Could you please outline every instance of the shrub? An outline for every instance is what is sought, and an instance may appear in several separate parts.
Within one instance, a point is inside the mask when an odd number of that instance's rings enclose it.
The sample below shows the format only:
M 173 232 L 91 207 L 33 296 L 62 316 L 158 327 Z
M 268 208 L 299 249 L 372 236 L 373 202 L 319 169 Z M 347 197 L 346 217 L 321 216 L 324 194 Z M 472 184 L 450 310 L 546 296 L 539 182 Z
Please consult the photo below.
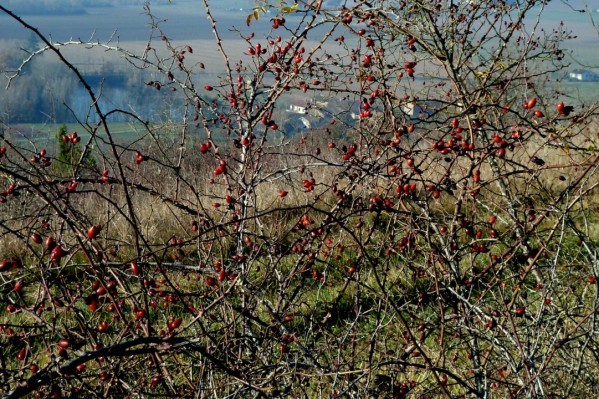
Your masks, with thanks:
M 567 67 L 562 46 L 572 35 L 563 25 L 552 31 L 540 30 L 535 18 L 543 1 L 389 2 L 376 0 L 336 6 L 322 0 L 258 7 L 245 21 L 251 27 L 266 23 L 272 28 L 265 38 L 239 31 L 248 48 L 236 59 L 219 38 L 222 28 L 204 2 L 224 64 L 218 79 L 203 75 L 203 59 L 190 45 L 173 42 L 147 7 L 154 38 L 141 55 L 109 43 L 54 43 L 1 5 L 1 10 L 38 35 L 48 49 L 76 74 L 90 95 L 90 111 L 100 122 L 83 124 L 85 142 L 72 169 L 65 176 L 46 166 L 57 161 L 30 149 L 16 141 L 5 141 L 0 168 L 8 183 L 1 203 L 3 248 L 1 302 L 2 380 L 7 399 L 31 394 L 65 396 L 257 397 L 582 397 L 596 395 L 597 225 L 597 135 L 587 130 L 596 116 L 597 104 L 581 104 L 556 89 L 554 78 Z M 150 122 L 125 109 L 101 110 L 95 92 L 60 50 L 67 45 L 98 47 L 128 59 L 133 68 L 153 68 L 155 75 L 140 90 L 164 92 L 166 105 L 177 92 L 183 104 L 180 121 Z M 290 135 L 280 104 L 311 96 L 305 104 L 311 127 Z M 142 133 L 118 140 L 109 118 L 125 114 Z M 92 149 L 94 162 L 84 161 Z

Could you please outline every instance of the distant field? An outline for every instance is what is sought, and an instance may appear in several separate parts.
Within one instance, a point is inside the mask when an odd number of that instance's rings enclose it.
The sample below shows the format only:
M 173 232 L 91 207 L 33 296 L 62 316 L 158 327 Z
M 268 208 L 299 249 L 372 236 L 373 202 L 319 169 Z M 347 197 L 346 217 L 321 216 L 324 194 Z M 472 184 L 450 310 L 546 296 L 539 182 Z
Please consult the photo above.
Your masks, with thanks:
M 599 101 L 599 83 L 595 82 L 563 82 L 560 87 L 563 92 L 567 95 L 581 102 L 586 104 Z
M 19 124 L 12 127 L 12 134 L 14 138 L 22 142 L 28 142 L 37 147 L 45 147 L 52 148 L 56 140 L 56 134 L 63 124 L 50 124 L 41 123 L 37 124 Z M 141 125 L 136 126 L 130 123 L 120 123 L 116 122 L 110 124 L 111 133 L 116 140 L 123 141 L 131 141 L 141 137 L 144 133 Z M 89 133 L 83 129 L 79 124 L 66 124 L 68 133 L 76 132 L 84 141 L 90 137 Z M 98 136 L 105 137 L 103 129 Z
M 18 142 L 22 147 L 26 148 L 31 147 L 30 150 L 37 150 L 45 148 L 51 151 L 56 145 L 56 133 L 63 124 L 49 124 L 43 123 L 35 124 L 15 124 L 8 132 L 12 138 L 14 143 Z M 110 129 L 113 139 L 120 145 L 127 145 L 143 139 L 148 135 L 147 130 L 140 124 L 117 122 L 109 122 Z M 164 138 L 169 135 L 178 137 L 181 127 L 171 123 L 167 124 L 153 123 L 151 127 L 155 135 L 157 134 Z M 72 124 L 66 124 L 68 133 L 76 132 L 81 137 L 82 143 L 85 143 L 91 135 L 79 125 L 70 123 Z M 189 126 L 187 136 L 188 140 L 205 137 L 203 129 Z M 212 138 L 218 143 L 225 143 L 225 136 L 223 131 L 222 136 L 217 134 Z M 102 138 L 106 138 L 106 134 L 102 128 L 98 133 L 97 137 Z
M 117 13 L 115 9 L 98 9 L 86 16 L 33 16 L 31 21 L 45 33 L 51 33 L 54 40 L 78 39 L 105 42 L 111 32 L 116 32 L 111 44 L 140 54 L 146 46 L 149 37 L 148 20 L 141 7 L 121 7 Z M 224 61 L 215 44 L 212 30 L 198 2 L 183 0 L 171 5 L 163 4 L 152 8 L 158 16 L 166 20 L 162 27 L 174 46 L 191 46 L 194 50 L 193 54 L 186 54 L 186 61 L 190 66 L 200 62 L 205 65 L 205 69 L 194 72 L 194 82 L 199 88 L 207 84 L 216 85 L 224 72 Z M 578 39 L 564 44 L 573 50 L 570 69 L 585 67 L 599 71 L 599 33 L 593 28 L 588 14 L 577 12 L 562 4 L 552 2 L 547 7 L 537 31 L 542 28 L 547 30 L 559 26 L 560 20 L 564 20 L 568 29 L 572 29 Z M 269 15 L 264 15 L 259 22 L 247 27 L 244 21 L 252 2 L 238 0 L 229 0 L 215 3 L 213 11 L 219 25 L 224 47 L 232 63 L 240 59 L 247 63 L 251 58 L 246 53 L 248 45 L 241 36 L 254 32 L 257 38 L 264 37 L 270 29 Z M 125 64 L 121 56 L 101 49 L 93 50 L 79 45 L 62 48 L 60 52 L 84 71 L 90 73 L 95 72 L 109 63 L 113 63 L 118 67 Z M 599 101 L 599 83 L 561 82 L 560 89 L 568 95 L 584 102 Z M 45 124 L 21 125 L 33 133 L 28 137 L 35 137 L 35 141 L 53 139 L 55 130 L 61 125 Z M 13 31 L 22 29 L 10 23 L 4 23 L 7 17 L 0 17 L 0 37 L 5 38 L 0 43 L 0 47 L 17 46 L 16 42 L 5 40 L 14 37 Z M 134 137 L 138 132 L 130 123 L 112 123 L 113 134 L 124 138 Z M 153 45 L 161 55 L 165 55 L 164 43 L 155 38 Z M 307 41 L 304 47 L 309 48 L 317 44 L 313 41 Z M 241 33 L 229 30 L 232 25 L 242 29 Z M 44 59 L 56 63 L 56 57 L 48 55 Z M 82 130 L 77 125 L 70 125 L 69 130 Z M 295 16 L 288 16 L 289 25 L 293 25 Z M 140 87 L 128 87 L 127 90 L 140 90 Z M 311 33 L 310 38 L 317 39 L 317 33 Z M 117 32 L 108 27 L 120 27 Z M 331 41 L 330 45 L 337 48 L 337 44 Z M 574 6 L 578 6 L 575 1 L 570 3 Z M 287 32 L 281 31 L 283 37 Z
M 37 123 L 39 124 L 18 124 L 20 128 L 30 129 L 32 132 L 36 132 L 41 135 L 46 134 L 50 137 L 53 137 L 63 124 L 59 123 L 53 124 Z M 130 134 L 139 130 L 134 124 L 117 122 L 110 124 L 111 133 L 117 135 L 126 134 Z M 65 124 L 68 132 L 77 132 L 79 136 L 85 137 L 90 135 L 78 124 L 73 123 L 71 124 Z

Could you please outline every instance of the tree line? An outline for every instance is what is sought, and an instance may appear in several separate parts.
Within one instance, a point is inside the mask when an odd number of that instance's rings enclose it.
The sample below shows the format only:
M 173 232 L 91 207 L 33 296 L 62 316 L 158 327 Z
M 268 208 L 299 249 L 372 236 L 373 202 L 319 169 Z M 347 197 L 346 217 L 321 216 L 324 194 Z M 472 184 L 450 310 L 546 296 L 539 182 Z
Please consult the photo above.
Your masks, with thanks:
M 145 1 L 135 0 L 126 0 L 122 1 L 110 0 L 101 0 L 97 1 L 89 0 L 69 0 L 65 1 L 51 0 L 44 0 L 40 1 L 32 0 L 7 0 L 5 3 L 6 7 L 15 11 L 23 15 L 28 15 L 77 14 L 81 14 L 85 13 L 87 7 L 107 7 L 129 5 L 141 5 Z
M 43 56 L 36 57 L 30 62 L 20 67 L 23 57 L 39 49 L 40 44 L 33 43 L 12 43 L 0 49 L 0 70 L 3 74 L 2 89 L 6 95 L 0 96 L 0 120 L 6 124 L 33 123 L 73 123 L 87 115 L 90 103 L 85 94 L 82 86 L 64 65 L 54 62 Z M 137 90 L 128 90 L 134 85 L 138 85 L 151 79 L 148 74 L 138 70 L 126 73 L 112 62 L 106 62 L 99 68 L 86 72 L 82 69 L 86 79 L 94 89 L 103 88 L 103 95 L 100 101 L 106 106 L 115 106 L 134 109 L 141 108 L 154 110 L 160 107 L 164 98 L 153 91 L 142 93 Z M 8 77 L 18 72 L 20 78 L 11 81 L 9 91 L 7 87 Z M 150 119 L 158 117 L 155 112 L 149 112 L 145 116 Z

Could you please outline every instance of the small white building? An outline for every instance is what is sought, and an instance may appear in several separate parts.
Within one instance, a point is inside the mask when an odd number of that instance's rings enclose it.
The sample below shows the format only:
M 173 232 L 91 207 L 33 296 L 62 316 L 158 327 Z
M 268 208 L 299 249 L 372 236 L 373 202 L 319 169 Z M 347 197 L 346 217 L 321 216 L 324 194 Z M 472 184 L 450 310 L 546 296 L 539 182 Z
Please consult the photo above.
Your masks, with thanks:
M 568 75 L 568 76 L 570 80 L 578 81 L 582 81 L 595 82 L 599 81 L 599 74 L 589 70 L 577 69 L 570 71 Z
M 308 107 L 294 104 L 290 104 L 288 109 L 287 111 L 291 113 L 302 114 L 306 114 L 308 113 L 307 108 Z
M 423 110 L 419 105 L 412 102 L 403 105 L 402 108 L 403 113 L 407 115 L 410 119 L 417 119 L 420 117 L 421 113 Z

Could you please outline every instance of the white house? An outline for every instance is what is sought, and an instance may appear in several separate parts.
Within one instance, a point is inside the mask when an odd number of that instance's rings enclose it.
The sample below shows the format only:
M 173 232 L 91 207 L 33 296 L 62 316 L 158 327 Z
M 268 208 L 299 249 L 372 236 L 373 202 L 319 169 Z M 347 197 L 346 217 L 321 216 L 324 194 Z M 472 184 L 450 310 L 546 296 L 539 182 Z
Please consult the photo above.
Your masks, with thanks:
M 402 108 L 403 113 L 407 115 L 410 119 L 417 119 L 420 117 L 421 113 L 423 110 L 420 106 L 412 102 L 403 105 Z
M 307 107 L 305 106 L 298 105 L 294 104 L 290 104 L 288 109 L 287 111 L 291 113 L 302 114 L 307 114 Z
M 585 81 L 594 82 L 599 81 L 599 74 L 589 70 L 577 69 L 570 71 L 568 75 L 568 76 L 570 80 L 581 81 Z
M 401 108 L 402 112 L 410 119 L 414 120 L 421 119 L 426 119 L 430 115 L 438 108 L 438 104 L 433 101 L 421 101 L 417 103 L 411 102 L 403 104 Z

